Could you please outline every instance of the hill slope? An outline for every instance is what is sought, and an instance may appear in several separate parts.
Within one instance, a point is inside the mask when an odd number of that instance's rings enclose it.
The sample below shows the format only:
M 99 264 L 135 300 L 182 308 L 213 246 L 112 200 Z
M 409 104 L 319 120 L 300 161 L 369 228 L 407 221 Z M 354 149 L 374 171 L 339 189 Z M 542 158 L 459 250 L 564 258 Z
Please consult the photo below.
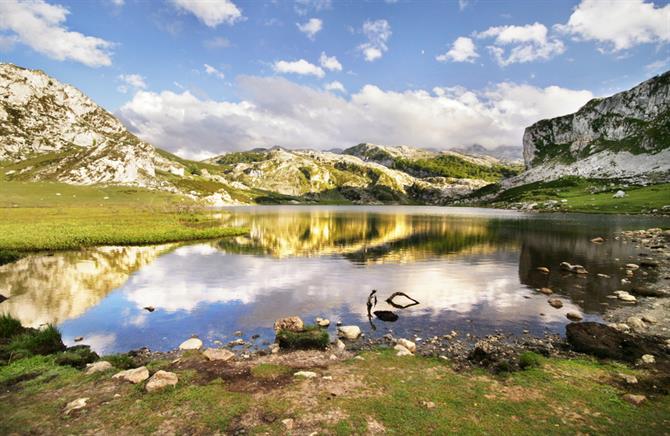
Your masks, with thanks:
M 527 182 L 555 179 L 567 175 L 604 178 L 623 178 L 655 175 L 667 176 L 670 169 L 670 71 L 646 81 L 629 90 L 601 99 L 593 99 L 573 114 L 537 122 L 526 129 L 523 138 L 523 154 L 527 171 L 520 180 Z

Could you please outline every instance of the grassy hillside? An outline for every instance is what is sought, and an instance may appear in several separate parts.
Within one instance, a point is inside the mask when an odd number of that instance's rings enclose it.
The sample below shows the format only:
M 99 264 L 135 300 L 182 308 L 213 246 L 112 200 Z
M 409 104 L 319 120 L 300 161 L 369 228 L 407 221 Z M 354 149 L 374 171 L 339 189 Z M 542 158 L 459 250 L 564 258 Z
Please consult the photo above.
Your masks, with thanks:
M 480 179 L 491 182 L 497 182 L 504 178 L 511 177 L 520 173 L 524 169 L 520 166 L 505 165 L 497 164 L 489 166 L 476 164 L 467 160 L 451 155 L 441 155 L 431 158 L 412 160 L 400 158 L 395 158 L 393 166 L 394 168 L 408 173 L 418 177 L 424 177 L 437 176 L 455 178 L 463 178 Z
M 243 233 L 245 229 L 233 229 L 222 226 L 221 221 L 191 201 L 183 197 L 163 192 L 124 187 L 77 186 L 59 183 L 37 182 L 14 182 L 0 181 L 0 251 L 14 250 L 21 251 L 70 249 L 84 246 L 153 244 L 198 239 L 208 239 Z

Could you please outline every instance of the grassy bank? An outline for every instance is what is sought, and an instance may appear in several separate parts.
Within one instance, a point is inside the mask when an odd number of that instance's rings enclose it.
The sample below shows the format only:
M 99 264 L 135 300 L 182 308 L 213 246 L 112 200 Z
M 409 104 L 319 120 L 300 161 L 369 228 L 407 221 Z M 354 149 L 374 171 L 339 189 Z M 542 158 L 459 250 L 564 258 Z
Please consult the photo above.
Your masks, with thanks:
M 286 434 L 290 425 L 294 434 L 356 434 L 385 432 L 389 434 L 478 434 L 487 433 L 510 434 L 585 434 L 661 434 L 670 427 L 670 396 L 652 396 L 640 406 L 634 406 L 621 399 L 626 390 L 619 381 L 619 373 L 634 375 L 643 381 L 645 374 L 617 364 L 600 363 L 586 359 L 567 360 L 538 358 L 538 365 L 521 372 L 496 377 L 480 370 L 454 372 L 444 360 L 419 357 L 397 357 L 391 350 L 363 353 L 362 359 L 347 359 L 314 368 L 300 366 L 300 357 L 285 356 L 281 363 L 248 362 L 244 371 L 232 363 L 207 362 L 197 351 L 183 355 L 178 364 L 162 359 L 148 365 L 151 372 L 161 369 L 173 371 L 180 377 L 177 387 L 147 394 L 142 384 L 133 385 L 110 379 L 119 369 L 91 375 L 70 367 L 57 365 L 53 356 L 37 356 L 20 360 L 0 368 L 0 433 L 63 433 L 145 434 L 170 430 L 178 434 L 234 433 L 243 429 L 248 434 Z M 89 399 L 86 407 L 67 416 L 62 412 L 67 403 L 82 396 Z M 309 369 L 319 374 L 313 379 L 305 380 L 291 375 L 299 369 Z
M 575 177 L 566 177 L 550 182 L 536 182 L 516 187 L 500 192 L 498 185 L 489 185 L 471 195 L 475 199 L 484 195 L 497 194 L 491 201 L 479 203 L 479 205 L 508 208 L 516 203 L 538 203 L 537 209 L 561 210 L 567 212 L 596 213 L 623 213 L 630 214 L 663 212 L 663 207 L 670 204 L 670 183 L 663 183 L 646 186 L 636 186 L 610 180 L 586 179 Z M 624 191 L 626 195 L 622 198 L 613 198 L 614 194 L 620 190 Z M 556 201 L 560 204 L 548 206 L 544 203 Z M 664 213 L 670 213 L 667 209 Z
M 128 187 L 101 187 L 75 186 L 57 183 L 0 182 L 0 251 L 27 251 L 72 249 L 86 246 L 107 245 L 136 245 L 216 238 L 244 233 L 245 229 L 225 227 L 215 215 L 204 209 L 198 207 L 190 200 L 172 194 Z

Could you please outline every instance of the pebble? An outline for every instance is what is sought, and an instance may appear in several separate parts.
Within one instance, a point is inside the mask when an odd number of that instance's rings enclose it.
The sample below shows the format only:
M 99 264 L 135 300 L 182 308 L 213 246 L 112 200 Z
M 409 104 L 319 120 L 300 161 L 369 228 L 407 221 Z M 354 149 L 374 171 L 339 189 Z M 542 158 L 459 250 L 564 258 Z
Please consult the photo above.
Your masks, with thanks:
M 544 287 L 542 288 L 540 288 L 539 291 L 541 293 L 547 295 L 553 294 L 553 290 L 549 289 L 551 288 Z
M 548 300 L 548 303 L 553 307 L 558 309 L 559 308 L 563 307 L 563 304 L 561 300 L 556 298 L 552 298 Z
M 566 314 L 566 316 L 569 320 L 574 321 L 581 321 L 583 318 L 581 314 L 579 312 L 571 311 Z
M 542 267 L 537 267 L 536 270 L 543 273 L 550 273 L 550 272 L 549 268 L 541 266 Z

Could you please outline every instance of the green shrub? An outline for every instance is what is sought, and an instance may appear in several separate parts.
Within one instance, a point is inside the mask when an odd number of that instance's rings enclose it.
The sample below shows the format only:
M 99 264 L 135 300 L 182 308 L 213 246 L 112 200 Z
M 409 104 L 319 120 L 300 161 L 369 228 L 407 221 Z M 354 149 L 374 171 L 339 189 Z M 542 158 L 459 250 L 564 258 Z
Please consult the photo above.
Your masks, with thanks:
M 328 332 L 316 326 L 305 326 L 304 330 L 300 332 L 295 332 L 284 330 L 279 331 L 276 336 L 276 340 L 279 344 L 281 348 L 290 349 L 324 349 L 328 346 L 329 340 Z
M 24 332 L 25 329 L 22 326 L 19 320 L 15 319 L 9 314 L 2 314 L 0 317 L 0 339 L 9 339 L 19 334 Z
M 134 359 L 126 353 L 121 354 L 117 354 L 105 356 L 104 355 L 103 360 L 110 362 L 115 368 L 126 370 L 127 369 L 135 368 L 142 365 L 137 365 Z
M 203 174 L 202 173 L 200 169 L 197 165 L 190 165 L 187 170 L 191 175 L 195 175 L 199 176 Z
M 535 367 L 540 367 L 542 358 L 539 354 L 532 352 L 528 351 L 523 353 L 519 357 L 519 366 L 523 369 L 527 369 Z
M 5 250 L 0 250 L 0 266 L 14 262 L 20 259 L 22 256 L 21 254 L 15 251 Z
M 84 368 L 88 364 L 96 361 L 99 359 L 99 355 L 86 346 L 77 346 L 66 350 L 66 351 L 57 355 L 55 360 L 58 365 L 67 366 L 71 366 L 80 369 Z
M 25 353 L 46 355 L 62 351 L 66 348 L 62 341 L 61 335 L 57 328 L 49 324 L 46 328 L 38 330 L 32 330 L 21 334 L 12 338 L 7 348 L 8 351 Z

